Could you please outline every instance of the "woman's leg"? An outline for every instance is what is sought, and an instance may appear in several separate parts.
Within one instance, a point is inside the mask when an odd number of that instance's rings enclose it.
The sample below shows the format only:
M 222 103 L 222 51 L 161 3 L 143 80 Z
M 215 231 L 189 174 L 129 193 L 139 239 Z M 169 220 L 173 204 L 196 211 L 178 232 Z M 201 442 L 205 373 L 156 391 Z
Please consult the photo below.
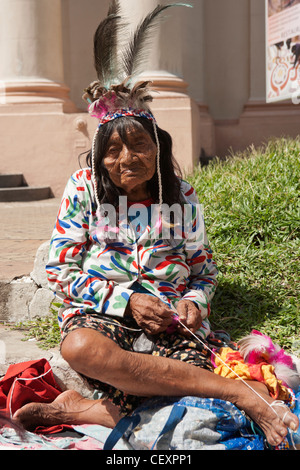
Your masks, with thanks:
M 180 361 L 122 350 L 118 345 L 98 332 L 90 329 L 80 329 L 70 332 L 62 344 L 62 355 L 72 368 L 78 372 L 111 385 L 130 394 L 140 396 L 194 396 L 223 399 L 230 402 L 246 412 L 262 429 L 271 445 L 276 445 L 281 442 L 287 433 L 287 428 L 296 429 L 299 423 L 297 418 L 291 413 L 279 407 L 276 410 L 279 416 L 284 417 L 284 423 L 274 412 L 266 402 L 271 404 L 273 400 L 269 397 L 266 387 L 261 383 L 251 382 L 251 386 L 255 388 L 265 401 L 259 399 L 256 394 L 240 381 L 223 378 L 208 371 Z M 85 401 L 80 409 L 80 420 L 90 419 L 92 403 L 94 407 L 93 416 L 99 418 L 98 424 L 103 424 L 100 419 L 103 402 L 89 402 Z M 78 403 L 70 401 L 64 408 L 69 413 L 75 413 L 78 408 Z M 16 416 L 20 420 L 24 419 L 24 410 L 20 409 Z M 95 411 L 98 406 L 100 411 Z M 53 402 L 51 406 L 57 406 Z M 60 408 L 65 405 L 59 404 Z

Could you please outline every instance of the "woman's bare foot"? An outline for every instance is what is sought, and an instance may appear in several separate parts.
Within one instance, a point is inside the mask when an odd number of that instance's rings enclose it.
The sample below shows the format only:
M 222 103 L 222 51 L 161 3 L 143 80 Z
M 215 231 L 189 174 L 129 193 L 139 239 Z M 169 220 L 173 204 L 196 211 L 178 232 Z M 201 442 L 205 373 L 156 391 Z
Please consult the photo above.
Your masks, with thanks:
M 14 414 L 13 420 L 20 424 L 27 430 L 33 430 L 39 426 L 47 427 L 62 424 L 97 424 L 112 428 L 115 426 L 122 416 L 118 408 L 107 400 L 90 400 L 83 397 L 78 392 L 71 390 L 61 393 L 51 404 L 37 403 L 31 403 L 25 405 Z
M 241 388 L 242 386 L 246 389 L 239 395 L 243 398 L 235 401 L 236 406 L 245 411 L 248 415 L 263 431 L 269 444 L 273 446 L 276 446 L 280 444 L 288 434 L 288 429 L 295 432 L 299 426 L 299 419 L 291 412 L 287 406 L 280 406 L 270 397 L 266 387 L 263 383 L 252 381 L 248 384 L 264 399 L 261 399 L 251 390 L 244 384 L 240 382 Z

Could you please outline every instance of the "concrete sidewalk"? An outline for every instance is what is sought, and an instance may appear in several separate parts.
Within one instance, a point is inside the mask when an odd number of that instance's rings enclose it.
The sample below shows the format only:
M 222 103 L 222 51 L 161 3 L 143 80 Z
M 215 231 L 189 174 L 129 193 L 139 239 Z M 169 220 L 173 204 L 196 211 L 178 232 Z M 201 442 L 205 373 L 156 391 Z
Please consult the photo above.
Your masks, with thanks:
M 0 231 L 1 255 L 0 260 L 0 280 L 11 280 L 16 277 L 27 275 L 32 271 L 36 252 L 40 245 L 44 242 L 50 239 L 53 228 L 59 208 L 60 200 L 54 198 L 41 201 L 31 202 L 0 203 L 0 218 L 1 222 Z
M 1 254 L 0 261 L 0 284 L 4 284 L 11 281 L 16 278 L 29 275 L 33 269 L 36 252 L 42 243 L 50 239 L 55 220 L 60 202 L 58 199 L 48 199 L 43 201 L 31 202 L 0 203 L 0 218 L 1 222 L 0 231 Z M 8 365 L 17 362 L 22 362 L 42 357 L 46 354 L 35 343 L 24 341 L 24 334 L 20 331 L 13 330 L 0 324 L 0 368 L 2 363 L 2 373 Z M 47 355 L 47 359 L 51 356 Z

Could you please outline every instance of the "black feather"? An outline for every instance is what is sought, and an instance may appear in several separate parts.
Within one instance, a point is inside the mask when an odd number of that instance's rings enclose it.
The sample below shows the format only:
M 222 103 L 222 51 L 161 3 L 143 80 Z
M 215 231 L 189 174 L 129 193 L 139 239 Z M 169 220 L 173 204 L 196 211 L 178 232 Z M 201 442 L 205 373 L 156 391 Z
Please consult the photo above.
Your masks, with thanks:
M 98 79 L 102 86 L 109 87 L 111 83 L 111 80 L 116 78 L 119 76 L 120 70 L 117 51 L 118 41 L 118 34 L 122 26 L 120 22 L 121 17 L 119 16 L 120 8 L 119 1 L 113 0 L 110 5 L 108 15 L 99 25 L 94 36 L 94 63 Z
M 123 64 L 126 77 L 135 77 L 143 71 L 145 63 L 149 55 L 148 50 L 155 31 L 160 24 L 161 20 L 161 14 L 171 7 L 178 6 L 186 6 L 191 7 L 191 5 L 180 3 L 172 3 L 174 4 L 162 5 L 158 5 L 152 12 L 147 15 L 137 28 L 135 33 L 130 43 L 123 53 Z
M 117 17 L 120 13 L 120 7 L 119 0 L 111 0 L 108 12 L 108 16 L 113 15 L 117 15 Z

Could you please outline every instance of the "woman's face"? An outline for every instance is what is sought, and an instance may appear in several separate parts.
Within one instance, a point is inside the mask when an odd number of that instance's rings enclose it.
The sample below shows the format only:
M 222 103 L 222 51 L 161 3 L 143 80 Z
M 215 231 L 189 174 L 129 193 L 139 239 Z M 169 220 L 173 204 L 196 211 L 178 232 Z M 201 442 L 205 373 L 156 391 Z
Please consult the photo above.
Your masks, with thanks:
M 156 169 L 156 160 L 157 148 L 149 133 L 145 130 L 130 128 L 126 132 L 126 145 L 122 140 L 117 131 L 113 132 L 108 142 L 107 149 L 103 162 L 113 183 L 125 193 L 129 200 L 136 201 L 149 197 L 147 190 L 147 182 L 154 176 Z

